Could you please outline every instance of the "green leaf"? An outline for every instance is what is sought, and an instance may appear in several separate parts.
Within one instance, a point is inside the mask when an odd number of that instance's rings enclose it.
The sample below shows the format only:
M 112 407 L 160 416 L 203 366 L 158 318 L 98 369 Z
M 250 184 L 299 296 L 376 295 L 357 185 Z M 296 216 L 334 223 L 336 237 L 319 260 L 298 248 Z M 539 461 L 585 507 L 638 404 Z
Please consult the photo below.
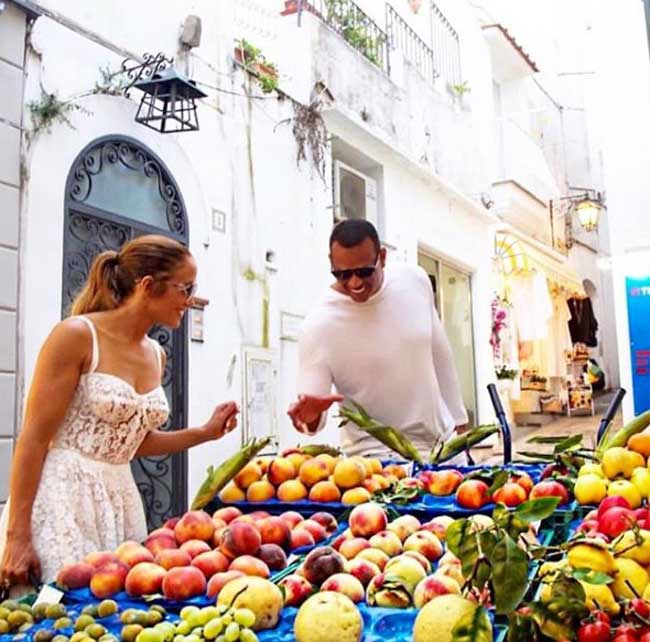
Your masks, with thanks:
M 588 568 L 579 568 L 571 570 L 570 575 L 577 580 L 591 584 L 599 585 L 608 584 L 614 581 L 612 577 L 602 572 L 593 570 Z
M 507 470 L 501 470 L 495 475 L 494 479 L 487 492 L 488 492 L 490 496 L 506 483 L 510 476 L 510 472 Z
M 530 642 L 539 640 L 541 635 L 538 624 L 532 616 L 515 612 L 508 615 L 508 625 L 507 642 Z
M 584 603 L 586 599 L 586 594 L 584 589 L 578 580 L 560 572 L 551 586 L 551 599 L 558 598 L 565 598 L 574 599 L 580 602 Z
M 565 440 L 571 437 L 570 435 L 559 435 L 557 436 L 538 436 L 532 437 L 526 440 L 526 443 L 537 444 L 555 444 L 560 443 Z
M 582 441 L 582 434 L 576 434 L 562 441 L 555 446 L 554 450 L 554 454 L 558 454 L 574 448 L 579 445 Z
M 551 454 L 547 454 L 530 451 L 519 451 L 518 454 L 525 457 L 539 461 L 546 462 L 551 462 L 555 461 L 555 456 Z
M 468 576 L 471 574 L 474 565 L 479 554 L 479 543 L 478 534 L 472 531 L 473 525 L 468 519 L 459 519 L 451 523 L 447 530 L 446 537 L 446 541 L 448 549 L 461 560 L 463 575 Z
M 535 601 L 529 604 L 534 617 L 543 633 L 554 640 L 571 639 L 581 619 L 585 618 L 589 612 L 585 604 L 577 600 L 568 598 L 555 598 L 548 602 Z
M 519 519 L 527 523 L 544 519 L 553 514 L 560 502 L 560 497 L 542 497 L 526 501 L 519 505 L 514 511 Z
M 502 529 L 515 541 L 518 539 L 520 534 L 526 532 L 528 529 L 528 522 L 519 518 L 515 511 L 510 510 L 502 504 L 497 504 L 493 512 L 493 519 L 498 526 Z
M 525 595 L 528 584 L 528 559 L 526 553 L 520 549 L 509 535 L 504 534 L 497 543 L 489 557 L 492 567 L 493 582 L 495 597 L 495 609 L 497 614 L 504 614 L 515 610 Z
M 482 606 L 477 606 L 476 608 L 466 613 L 457 622 L 452 631 L 452 642 L 492 642 L 493 638 L 492 626 L 486 609 Z

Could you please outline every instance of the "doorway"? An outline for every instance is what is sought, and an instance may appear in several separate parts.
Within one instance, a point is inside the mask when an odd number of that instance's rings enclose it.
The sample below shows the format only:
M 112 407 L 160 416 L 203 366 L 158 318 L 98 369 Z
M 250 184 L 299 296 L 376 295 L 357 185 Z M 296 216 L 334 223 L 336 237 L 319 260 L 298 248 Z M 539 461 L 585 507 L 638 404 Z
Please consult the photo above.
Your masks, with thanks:
M 96 139 L 82 151 L 75 161 L 69 173 L 66 186 L 64 223 L 62 317 L 67 316 L 72 302 L 87 278 L 94 256 L 105 250 L 118 250 L 127 241 L 145 234 L 162 234 L 187 245 L 189 233 L 184 203 L 177 185 L 160 159 L 150 150 L 134 139 L 118 136 Z M 187 454 L 150 457 L 133 460 L 131 467 L 144 504 L 149 530 L 157 528 L 169 517 L 180 514 L 187 509 Z M 170 406 L 170 416 L 162 430 L 172 430 L 186 425 L 187 349 L 187 321 L 185 316 L 181 327 L 173 331 L 164 327 L 155 327 L 150 334 L 164 349 L 167 359 L 162 384 Z
M 428 274 L 433 289 L 435 306 L 443 325 L 453 353 L 463 399 L 468 415 L 470 426 L 475 425 L 477 416 L 476 405 L 476 392 L 471 283 L 471 275 L 443 261 L 423 252 L 418 252 L 418 263 Z

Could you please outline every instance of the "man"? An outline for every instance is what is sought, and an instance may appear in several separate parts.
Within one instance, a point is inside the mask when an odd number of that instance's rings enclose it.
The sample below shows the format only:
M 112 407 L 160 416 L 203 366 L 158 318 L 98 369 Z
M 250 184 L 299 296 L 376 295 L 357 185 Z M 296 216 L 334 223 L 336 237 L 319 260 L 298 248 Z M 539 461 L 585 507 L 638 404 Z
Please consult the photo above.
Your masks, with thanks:
M 434 306 L 432 288 L 427 275 L 421 268 L 402 264 L 392 264 L 386 268 L 386 250 L 381 247 L 374 225 L 364 220 L 350 219 L 335 225 L 330 238 L 330 263 L 335 281 L 305 320 L 299 343 L 298 399 L 287 411 L 296 429 L 306 434 L 314 434 L 324 426 L 328 409 L 336 402 L 354 400 L 363 406 L 373 418 L 402 431 L 410 438 L 423 457 L 427 457 L 435 439 L 446 439 L 466 424 L 467 418 L 449 344 Z M 342 446 L 346 454 L 388 458 L 396 456 L 381 443 L 351 423 L 342 428 Z M 338 394 L 330 394 L 333 383 Z

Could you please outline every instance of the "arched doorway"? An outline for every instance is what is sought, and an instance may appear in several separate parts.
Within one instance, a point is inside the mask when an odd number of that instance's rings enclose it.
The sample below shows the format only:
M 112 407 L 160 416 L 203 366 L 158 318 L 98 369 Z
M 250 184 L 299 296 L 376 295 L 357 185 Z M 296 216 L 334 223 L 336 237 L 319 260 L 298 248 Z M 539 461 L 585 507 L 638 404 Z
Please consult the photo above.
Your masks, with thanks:
M 167 235 L 187 245 L 189 233 L 185 208 L 179 189 L 162 161 L 150 150 L 134 139 L 121 136 L 97 138 L 79 154 L 70 170 L 66 184 L 64 226 L 62 316 L 66 316 L 76 293 L 85 282 L 91 263 L 97 254 L 108 249 L 118 250 L 126 241 L 144 234 L 153 233 Z M 143 500 L 150 529 L 158 526 L 169 516 L 179 514 L 186 510 L 187 478 L 187 453 L 175 455 L 144 458 L 133 461 L 132 470 Z M 151 334 L 166 351 L 167 361 L 162 383 L 172 411 L 164 430 L 186 426 L 187 326 L 185 321 L 175 332 L 161 326 L 154 328 Z

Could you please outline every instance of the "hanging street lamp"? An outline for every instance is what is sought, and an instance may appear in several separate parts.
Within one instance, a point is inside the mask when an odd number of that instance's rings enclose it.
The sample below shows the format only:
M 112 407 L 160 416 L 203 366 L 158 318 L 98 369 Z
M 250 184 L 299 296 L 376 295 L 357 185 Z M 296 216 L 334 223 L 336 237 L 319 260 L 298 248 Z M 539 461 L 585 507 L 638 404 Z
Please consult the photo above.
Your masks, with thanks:
M 573 209 L 583 229 L 588 232 L 594 231 L 598 228 L 599 218 L 603 207 L 602 203 L 597 200 L 593 200 L 589 197 L 585 197 L 574 205 Z

